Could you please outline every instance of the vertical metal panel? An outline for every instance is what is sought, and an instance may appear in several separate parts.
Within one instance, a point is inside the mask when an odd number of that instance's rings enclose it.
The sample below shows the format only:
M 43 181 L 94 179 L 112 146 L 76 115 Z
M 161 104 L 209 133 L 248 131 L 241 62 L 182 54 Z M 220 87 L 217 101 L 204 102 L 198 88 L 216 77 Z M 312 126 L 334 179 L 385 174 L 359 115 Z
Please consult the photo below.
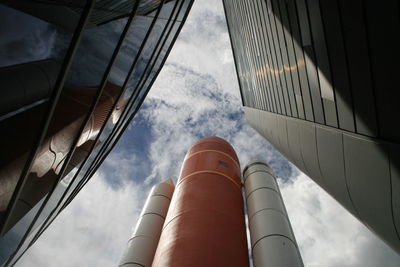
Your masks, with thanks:
M 273 56 L 271 52 L 271 43 L 267 19 L 266 15 L 266 7 L 264 1 L 256 1 L 258 13 L 260 17 L 260 25 L 264 35 L 263 37 L 264 45 L 264 50 L 266 54 L 266 61 L 264 62 L 264 66 L 265 72 L 269 79 L 271 86 L 269 90 L 275 113 L 281 113 L 281 108 L 277 92 L 278 83 L 277 78 L 273 71 L 275 63 Z
M 355 131 L 355 127 L 352 98 L 351 94 L 348 74 L 347 61 L 344 45 L 343 35 L 341 27 L 340 14 L 337 1 L 320 1 L 320 4 L 322 21 L 325 31 L 325 38 L 326 38 L 333 83 L 338 117 L 338 127 L 345 130 L 353 132 Z
M 359 214 L 362 221 L 383 238 L 383 240 L 395 248 L 400 249 L 400 239 L 396 232 L 393 220 L 392 208 L 390 172 L 388 153 L 385 147 L 373 141 L 364 140 L 348 134 L 343 134 L 344 148 L 344 156 L 347 182 L 351 198 Z
M 368 37 L 369 53 L 371 64 L 371 68 L 373 77 L 374 93 L 377 110 L 379 133 L 382 138 L 393 141 L 400 142 L 400 125 L 397 123 L 393 123 L 393 116 L 397 116 L 400 114 L 399 109 L 399 99 L 400 95 L 399 90 L 400 34 L 399 36 L 400 23 L 399 16 L 400 4 L 398 0 L 389 0 L 381 1 L 364 0 L 366 25 Z
M 264 23 L 267 34 L 268 47 L 269 57 L 270 59 L 269 66 L 272 79 L 274 79 L 275 83 L 275 85 L 273 88 L 273 92 L 276 106 L 278 111 L 277 113 L 279 114 L 283 114 L 282 105 L 283 101 L 279 93 L 280 92 L 281 82 L 278 75 L 276 73 L 277 68 L 278 70 L 278 65 L 275 51 L 271 29 L 269 14 L 271 12 L 268 8 L 266 1 L 261 1 L 261 8 L 263 16 Z
M 261 69 L 257 70 L 257 74 L 264 82 L 264 86 L 263 90 L 264 92 L 264 96 L 268 103 L 268 110 L 272 111 L 274 109 L 271 95 L 271 91 L 273 86 L 270 76 L 269 70 L 267 66 L 269 61 L 267 51 L 266 53 L 267 47 L 265 39 L 266 37 L 265 27 L 263 27 L 261 17 L 260 15 L 259 0 L 257 0 L 254 5 L 250 5 L 254 8 L 254 16 L 253 18 L 256 22 L 256 28 L 259 32 L 258 38 L 260 43 L 259 48 L 260 46 Z
M 279 9 L 280 7 L 281 24 L 283 32 L 284 45 L 286 46 L 287 55 L 288 59 L 288 68 L 290 79 L 292 83 L 291 87 L 292 91 L 289 91 L 289 96 L 291 97 L 292 113 L 293 117 L 300 118 L 304 118 L 304 114 L 300 117 L 299 112 L 300 106 L 303 114 L 304 112 L 302 106 L 301 92 L 299 79 L 298 74 L 298 69 L 296 60 L 295 56 L 290 24 L 288 18 L 287 10 L 285 1 L 278 1 Z M 298 103 L 296 96 L 300 96 L 300 103 Z
M 245 22 L 247 26 L 247 32 L 249 41 L 248 43 L 252 49 L 252 55 L 251 59 L 253 67 L 252 74 L 254 80 L 256 81 L 255 90 L 257 94 L 259 109 L 263 109 L 263 100 L 261 92 L 263 86 L 260 78 L 256 73 L 262 68 L 260 60 L 260 55 L 259 38 L 256 31 L 257 27 L 255 27 L 254 22 L 254 15 L 251 8 L 251 5 L 248 5 L 248 1 L 244 1 L 243 5 L 243 10 L 245 17 Z
M 400 236 L 400 145 L 396 145 L 396 146 L 389 148 L 390 168 L 391 183 L 392 187 L 391 189 L 392 199 L 392 205 L 393 219 L 398 236 Z
M 249 26 L 250 39 L 251 41 L 250 43 L 254 49 L 254 56 L 252 59 L 255 64 L 255 73 L 253 73 L 254 77 L 258 82 L 257 90 L 259 95 L 260 101 L 260 109 L 265 110 L 265 102 L 266 98 L 264 93 L 266 86 L 265 81 L 259 73 L 263 68 L 262 59 L 262 54 L 260 40 L 261 40 L 259 32 L 259 28 L 256 23 L 256 12 L 254 9 L 254 5 L 250 4 L 245 0 L 245 8 L 247 17 L 246 18 L 246 22 L 248 22 Z
M 286 123 L 286 119 L 284 119 L 277 117 L 276 122 L 277 127 L 276 130 L 278 134 L 278 139 L 282 150 L 281 151 L 288 159 L 292 161 L 293 158 L 291 153 L 290 153 L 288 141 L 288 131 Z
M 280 8 L 277 0 L 272 0 L 272 5 L 275 17 L 275 23 L 278 40 L 279 47 L 282 60 L 282 72 L 285 82 L 283 87 L 283 91 L 285 98 L 285 103 L 288 116 L 293 117 L 297 112 L 295 104 L 295 99 L 293 91 L 293 86 L 287 49 L 284 37 L 284 32 L 283 27 L 281 22 L 282 20 L 280 13 Z
M 298 70 L 302 95 L 302 102 L 298 101 L 297 103 L 302 104 L 303 101 L 303 105 L 298 109 L 300 118 L 304 117 L 309 121 L 314 121 L 314 115 L 312 102 L 311 98 L 309 85 L 307 72 L 303 50 L 302 48 L 300 28 L 298 18 L 296 5 L 295 1 L 288 1 L 287 3 L 288 17 L 290 25 L 293 38 L 293 43 L 295 55 L 298 66 Z
M 338 0 L 341 17 L 343 36 L 347 58 L 351 89 L 353 97 L 354 108 L 356 127 L 356 132 L 362 134 L 372 136 L 377 136 L 378 132 L 374 98 L 371 80 L 372 75 L 370 67 L 368 46 L 368 41 L 366 33 L 366 28 L 364 22 L 363 5 L 361 0 Z
M 277 108 L 277 104 L 275 92 L 275 88 L 277 87 L 276 80 L 276 76 L 274 75 L 272 70 L 274 65 L 273 63 L 272 56 L 270 52 L 270 41 L 267 32 L 267 27 L 265 18 L 263 10 L 263 1 L 256 1 L 256 5 L 257 4 L 256 8 L 258 12 L 259 18 L 259 26 L 262 31 L 263 35 L 262 37 L 264 54 L 265 55 L 264 60 L 263 72 L 267 77 L 269 82 L 269 86 L 268 90 L 270 99 L 272 104 L 272 108 L 273 112 L 277 113 L 278 109 Z
M 303 49 L 308 78 L 309 86 L 312 102 L 315 121 L 316 122 L 323 124 L 325 123 L 324 113 L 323 109 L 321 96 L 318 76 L 318 72 L 316 66 L 316 61 L 311 37 L 310 26 L 307 8 L 305 0 L 296 0 L 299 23 L 301 35 L 302 37 L 301 42 Z
M 298 121 L 289 119 L 288 121 L 287 119 L 287 126 L 288 142 L 291 153 L 292 154 L 293 162 L 298 168 L 304 171 L 306 169 L 305 166 L 302 155 L 301 151 L 300 138 L 300 134 L 299 125 Z
M 314 63 L 317 67 L 318 75 L 319 86 L 323 103 L 324 112 L 325 120 L 326 125 L 337 127 L 338 124 L 337 119 L 335 102 L 335 98 L 332 86 L 332 82 L 329 58 L 328 57 L 325 36 L 321 17 L 319 4 L 319 0 L 307 0 L 308 6 L 312 39 L 313 46 L 315 54 L 315 59 Z
M 322 175 L 327 185 L 328 192 L 343 206 L 355 216 L 359 216 L 358 215 L 354 207 L 349 194 L 345 173 L 343 143 L 342 134 L 332 129 L 325 127 L 317 126 L 316 131 L 317 153 Z
M 255 72 L 254 67 L 251 60 L 252 52 L 248 35 L 247 24 L 243 17 L 245 13 L 242 11 L 242 7 L 240 2 L 236 2 L 235 17 L 239 19 L 240 25 L 240 32 L 241 38 L 238 40 L 241 40 L 241 46 L 245 48 L 245 51 L 243 51 L 244 60 L 245 64 L 245 70 L 244 74 L 248 85 L 248 89 L 247 93 L 249 94 L 251 101 L 253 107 L 258 104 L 256 97 L 256 81 L 253 76 Z
M 247 80 L 244 76 L 245 72 L 244 65 L 244 55 L 243 46 L 239 45 L 241 40 L 239 37 L 239 33 L 241 29 L 238 24 L 239 22 L 239 18 L 236 20 L 231 19 L 235 16 L 236 5 L 232 2 L 228 2 L 224 1 L 224 10 L 225 10 L 228 27 L 232 48 L 235 58 L 235 63 L 237 67 L 237 73 L 242 97 L 243 105 L 249 105 L 248 84 Z
M 243 3 L 241 2 L 237 2 L 237 17 L 241 19 L 242 32 L 241 33 L 243 37 L 243 44 L 247 49 L 247 53 L 245 53 L 247 60 L 247 66 L 246 70 L 249 78 L 249 84 L 251 84 L 251 93 L 253 98 L 253 102 L 255 107 L 259 108 L 258 94 L 258 90 L 257 86 L 258 80 L 254 77 L 255 72 L 254 65 L 254 57 L 253 50 L 251 45 L 252 43 L 250 39 L 251 35 L 250 36 L 248 24 L 250 22 L 246 18 L 246 14 L 244 10 Z
M 304 161 L 305 167 L 308 173 L 313 180 L 323 188 L 327 190 L 326 182 L 325 182 L 320 170 L 319 161 L 317 153 L 316 140 L 316 134 L 315 125 L 310 123 L 299 123 L 300 139 L 300 143 L 302 155 Z
M 234 44 L 237 40 L 236 35 L 235 37 L 234 30 L 235 32 L 237 27 L 236 26 L 233 30 L 230 25 L 234 23 L 230 21 L 227 20 L 230 20 L 230 16 L 231 8 L 226 8 L 227 2 L 223 0 L 223 5 L 225 18 L 228 30 L 230 41 L 231 48 L 234 60 L 235 70 L 239 87 L 242 103 L 243 107 L 245 105 L 244 94 L 243 95 L 244 86 L 240 78 L 239 79 L 239 74 L 241 71 L 238 62 L 240 58 L 238 51 L 240 49 Z
M 255 109 L 244 107 L 243 107 L 245 112 L 246 120 L 260 135 L 264 136 L 270 140 L 272 139 L 271 129 L 269 128 L 267 124 L 263 124 L 261 118 L 261 114 L 255 111 Z
M 273 53 L 275 57 L 276 62 L 276 66 L 275 70 L 277 78 L 279 81 L 277 89 L 278 93 L 279 100 L 282 112 L 281 114 L 287 115 L 285 97 L 283 91 L 286 90 L 286 81 L 284 77 L 283 67 L 282 62 L 282 58 L 279 46 L 277 33 L 276 32 L 275 20 L 275 16 L 271 2 L 271 0 L 266 0 L 267 6 L 267 15 L 269 19 L 269 23 L 270 37 L 272 48 Z
M 260 121 L 264 128 L 269 130 L 271 134 L 271 144 L 279 151 L 284 151 L 283 147 L 281 146 L 280 137 L 280 132 L 278 129 L 278 116 L 282 116 L 281 115 L 270 113 L 271 114 L 266 113 L 264 114 L 260 114 Z M 267 129 L 270 128 L 272 129 Z

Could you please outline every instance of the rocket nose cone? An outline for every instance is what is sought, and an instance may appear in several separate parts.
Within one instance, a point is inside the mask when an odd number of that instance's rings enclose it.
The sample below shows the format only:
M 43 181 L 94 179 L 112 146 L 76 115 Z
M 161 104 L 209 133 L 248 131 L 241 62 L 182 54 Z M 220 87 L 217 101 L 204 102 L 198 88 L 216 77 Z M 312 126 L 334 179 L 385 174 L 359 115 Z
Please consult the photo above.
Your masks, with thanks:
M 213 142 L 228 144 L 229 146 L 229 144 L 225 139 L 215 136 L 207 136 L 209 137 L 205 137 L 197 141 L 194 145 L 199 144 L 197 143 Z
M 233 147 L 225 140 L 219 137 L 215 136 L 210 136 L 201 139 L 194 144 L 188 151 L 186 157 L 189 157 L 190 155 L 203 150 L 213 150 L 222 152 L 227 154 L 230 156 L 239 164 L 239 161 L 236 153 Z

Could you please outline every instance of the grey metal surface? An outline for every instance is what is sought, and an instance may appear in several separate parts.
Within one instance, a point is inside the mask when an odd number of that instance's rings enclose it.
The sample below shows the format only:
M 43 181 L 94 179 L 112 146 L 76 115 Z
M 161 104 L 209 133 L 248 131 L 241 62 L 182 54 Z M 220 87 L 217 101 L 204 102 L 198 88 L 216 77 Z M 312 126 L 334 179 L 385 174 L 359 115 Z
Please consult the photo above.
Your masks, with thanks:
M 253 249 L 253 255 L 255 254 L 262 255 L 262 257 L 253 257 L 253 263 L 255 267 L 259 266 L 272 267 L 290 267 L 303 266 L 298 250 L 297 246 L 290 240 L 285 237 L 281 236 L 270 236 L 261 240 L 257 243 Z M 287 256 L 289 255 L 294 255 L 291 257 Z
M 327 186 L 321 174 L 318 162 L 318 157 L 316 143 L 315 125 L 308 123 L 300 123 L 299 125 L 300 141 L 300 145 L 304 163 L 305 163 L 305 167 L 310 176 L 317 180 L 320 185 L 324 188 Z M 281 118 L 276 118 L 279 119 Z
M 306 0 L 281 1 L 275 0 L 260 0 L 248 1 L 244 9 L 241 1 L 223 0 L 234 52 L 243 103 L 249 123 L 276 148 L 393 248 L 400 253 L 400 158 L 400 125 L 396 120 L 399 114 L 398 65 L 400 58 L 399 12 L 400 2 L 396 0 L 381 1 L 365 0 L 334 0 L 328 1 Z M 260 101 L 269 101 L 271 95 L 279 97 L 292 90 L 295 94 L 297 112 L 285 113 L 273 107 L 260 105 Z M 253 84 L 254 73 L 265 74 L 279 82 L 260 87 Z M 246 30 L 243 26 L 248 24 L 268 30 L 260 35 L 243 35 Z M 260 12 L 238 20 L 235 16 L 261 6 Z M 258 46 L 260 41 L 270 48 L 266 56 Z M 261 60 L 261 66 L 268 66 L 268 71 L 258 69 Z
M 348 73 L 348 67 L 346 63 L 344 41 L 342 33 L 340 17 L 336 15 L 339 11 L 339 7 L 337 1 L 320 1 L 321 15 L 325 28 L 325 32 L 326 42 L 329 43 L 329 58 L 332 76 L 332 82 L 334 86 L 335 97 L 338 115 L 339 128 L 340 128 L 353 132 L 355 131 L 355 125 L 351 105 L 347 104 L 352 102 L 352 98 L 350 88 L 350 83 Z
M 399 145 L 346 132 L 341 130 L 288 117 L 245 107 L 246 117 L 250 125 L 268 140 L 274 146 L 283 152 L 277 139 L 270 137 L 272 132 L 279 132 L 275 127 L 276 123 L 270 120 L 271 116 L 275 116 L 275 120 L 286 121 L 289 130 L 288 135 L 292 153 L 292 157 L 296 159 L 292 162 L 331 195 L 344 207 L 395 250 L 400 252 L 399 222 L 400 190 L 400 178 L 399 174 L 400 154 Z M 265 128 L 270 128 L 269 134 L 263 134 Z M 299 161 L 303 159 L 304 165 Z M 300 128 L 297 132 L 296 125 Z M 298 140 L 301 145 L 296 145 Z
M 400 142 L 400 125 L 393 123 L 392 115 L 398 114 L 398 70 L 400 37 L 397 33 L 400 26 L 399 13 L 400 3 L 395 0 L 382 1 L 340 0 L 325 1 L 309 0 L 279 1 L 275 0 L 255 1 L 224 1 L 227 19 L 233 47 L 239 80 L 241 80 L 241 94 L 245 106 L 305 120 L 371 137 L 377 137 L 387 141 Z M 254 83 L 260 79 L 269 78 L 269 83 Z M 263 105 L 264 101 L 271 105 Z
M 392 188 L 392 192 L 394 192 L 392 198 L 392 203 L 394 220 L 396 227 L 397 231 L 399 231 L 400 227 L 400 168 L 395 166 L 400 166 L 400 146 L 398 145 L 396 146 L 392 146 L 389 150 L 389 155 L 390 159 L 393 164 L 391 164 L 391 176 Z
M 273 266 L 274 267 L 299 267 L 303 265 L 293 232 L 290 223 L 279 189 L 276 179 L 270 167 L 264 162 L 256 159 L 249 162 L 244 169 L 243 174 L 247 206 L 253 263 L 255 267 Z
M 383 144 L 368 140 L 344 134 L 343 136 L 344 158 L 344 163 L 346 167 L 346 176 L 349 192 L 354 205 L 358 212 L 360 220 L 364 222 L 368 227 L 378 233 L 387 243 L 392 244 L 400 250 L 400 240 L 395 228 L 393 218 L 392 211 L 390 166 L 388 154 Z
M 336 199 L 345 206 L 353 215 L 357 216 L 356 210 L 354 208 L 349 194 L 345 177 L 344 155 L 342 135 L 332 129 L 316 127 L 316 136 L 319 164 L 322 175 L 325 179 L 327 188 Z

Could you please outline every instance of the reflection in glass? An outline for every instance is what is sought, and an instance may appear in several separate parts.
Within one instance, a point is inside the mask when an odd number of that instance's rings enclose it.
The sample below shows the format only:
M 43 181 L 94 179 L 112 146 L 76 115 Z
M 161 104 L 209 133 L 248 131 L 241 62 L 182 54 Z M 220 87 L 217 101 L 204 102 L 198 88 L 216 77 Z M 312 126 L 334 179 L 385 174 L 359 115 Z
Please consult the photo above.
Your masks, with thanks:
M 6 79 L 10 90 L 4 90 L 8 105 L 0 105 L 0 132 L 7 134 L 0 145 L 10 154 L 0 153 L 0 217 L 1 229 L 0 244 L 7 244 L 7 250 L 0 246 L 0 263 L 13 264 L 38 237 L 87 182 L 113 146 L 138 109 L 167 56 L 193 1 L 189 0 L 175 1 L 162 1 L 158 0 L 137 2 L 133 0 L 97 0 L 93 6 L 91 14 L 83 31 L 75 31 L 76 24 L 83 25 L 80 16 L 87 13 L 82 11 L 86 2 L 73 0 L 56 6 L 53 14 L 47 1 L 5 1 L 9 7 L 0 6 L 0 10 L 11 10 L 21 16 L 21 25 L 33 21 L 38 21 L 30 25 L 33 33 L 36 29 L 52 34 L 40 37 L 49 47 L 46 53 L 38 53 L 36 58 L 28 57 L 16 59 L 4 57 L 0 63 L 0 79 Z M 127 33 L 125 28 L 135 3 L 138 9 Z M 28 162 L 30 151 L 35 147 L 39 147 L 33 162 Z M 0 46 L 7 47 L 12 41 L 11 36 L 0 40 Z M 20 178 L 23 167 L 29 165 L 29 172 L 25 180 Z M 22 51 L 29 48 L 29 42 L 20 42 Z M 17 84 L 20 88 L 14 96 L 10 93 Z M 41 127 L 46 120 L 49 124 L 45 131 Z M 65 62 L 70 60 L 71 64 L 66 68 Z M 56 107 L 49 113 L 49 106 Z M 72 58 L 65 58 L 68 53 Z M 38 139 L 42 134 L 43 140 Z

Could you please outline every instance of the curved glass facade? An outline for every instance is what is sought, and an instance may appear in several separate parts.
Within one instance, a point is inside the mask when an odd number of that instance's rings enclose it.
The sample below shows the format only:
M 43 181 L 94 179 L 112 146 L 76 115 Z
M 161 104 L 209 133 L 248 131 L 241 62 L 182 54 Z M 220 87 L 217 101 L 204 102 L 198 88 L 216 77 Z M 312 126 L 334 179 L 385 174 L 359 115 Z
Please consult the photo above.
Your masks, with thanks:
M 0 32 L 0 79 L 3 85 L 0 99 L 0 139 L 2 150 L 0 154 L 0 263 L 4 266 L 13 265 L 18 259 L 37 239 L 55 218 L 71 201 L 91 177 L 111 150 L 130 121 L 134 117 L 161 68 L 190 10 L 193 0 L 157 1 L 116 0 L 112 1 L 57 1 L 2 1 L 0 8 L 0 22 L 8 30 Z

